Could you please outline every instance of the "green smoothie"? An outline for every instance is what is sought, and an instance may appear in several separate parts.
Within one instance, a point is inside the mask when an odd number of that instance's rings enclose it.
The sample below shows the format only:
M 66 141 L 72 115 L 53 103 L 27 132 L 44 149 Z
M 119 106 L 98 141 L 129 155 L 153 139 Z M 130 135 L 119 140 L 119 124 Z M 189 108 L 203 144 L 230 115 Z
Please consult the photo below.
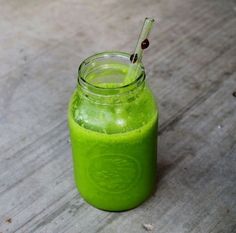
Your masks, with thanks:
M 156 177 L 157 128 L 158 114 L 152 93 L 145 83 L 145 75 L 142 80 L 137 77 L 127 77 L 128 70 L 129 66 L 113 59 L 108 60 L 93 62 L 93 70 L 84 69 L 81 75 L 86 82 L 85 85 L 79 84 L 71 98 L 68 111 L 68 119 L 71 141 L 74 166 L 75 181 L 79 191 L 82 196 L 87 202 L 96 207 L 101 209 L 113 211 L 119 211 L 134 208 L 148 198 L 155 188 Z M 122 56 L 126 59 L 127 55 L 122 53 Z

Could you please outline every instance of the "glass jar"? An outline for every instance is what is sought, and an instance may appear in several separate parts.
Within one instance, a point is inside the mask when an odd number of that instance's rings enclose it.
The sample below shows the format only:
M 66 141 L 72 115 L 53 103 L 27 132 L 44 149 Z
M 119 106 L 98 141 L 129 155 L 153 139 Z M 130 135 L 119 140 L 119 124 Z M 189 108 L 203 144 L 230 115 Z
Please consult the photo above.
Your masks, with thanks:
M 135 65 L 135 76 L 128 75 L 128 70 L 130 65 L 129 54 L 120 52 L 104 52 L 87 58 L 79 67 L 78 78 L 78 85 L 70 100 L 68 111 L 68 121 L 70 133 L 73 158 L 75 182 L 82 197 L 90 204 L 100 209 L 112 211 L 120 211 L 130 209 L 136 207 L 149 197 L 155 188 L 156 178 L 156 166 L 158 111 L 154 98 L 145 80 L 145 74 L 144 67 L 140 64 Z

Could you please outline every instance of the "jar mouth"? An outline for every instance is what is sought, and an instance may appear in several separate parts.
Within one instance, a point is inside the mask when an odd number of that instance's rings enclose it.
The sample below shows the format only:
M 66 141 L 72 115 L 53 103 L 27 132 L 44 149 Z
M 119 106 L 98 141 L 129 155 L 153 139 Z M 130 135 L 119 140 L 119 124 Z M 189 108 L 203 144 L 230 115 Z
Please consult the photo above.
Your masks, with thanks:
M 128 77 L 129 68 L 131 63 L 130 60 L 130 54 L 124 52 L 112 51 L 105 51 L 107 52 L 98 53 L 89 57 L 82 62 L 79 67 L 78 72 L 78 83 L 82 88 L 98 94 L 108 94 L 108 95 L 130 91 L 138 87 L 144 82 L 145 78 L 145 72 L 144 67 L 142 63 L 134 64 L 135 74 L 133 77 Z

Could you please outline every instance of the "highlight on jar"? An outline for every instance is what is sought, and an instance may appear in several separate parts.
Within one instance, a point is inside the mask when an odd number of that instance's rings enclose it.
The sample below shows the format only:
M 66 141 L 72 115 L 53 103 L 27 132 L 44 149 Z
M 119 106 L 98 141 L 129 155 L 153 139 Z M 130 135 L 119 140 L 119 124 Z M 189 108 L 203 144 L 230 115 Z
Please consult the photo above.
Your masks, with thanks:
M 157 162 L 157 140 L 158 120 L 159 114 L 156 101 L 149 86 L 142 60 L 143 53 L 150 45 L 148 37 L 153 26 L 154 20 L 146 17 L 134 51 L 130 53 L 115 51 L 102 52 L 91 56 L 84 60 L 79 67 L 78 72 L 78 84 L 69 102 L 68 113 L 68 123 L 70 134 L 73 162 L 75 183 L 80 194 L 86 202 L 99 209 L 110 211 L 122 211 L 131 209 L 138 206 L 150 197 L 155 190 L 156 186 Z

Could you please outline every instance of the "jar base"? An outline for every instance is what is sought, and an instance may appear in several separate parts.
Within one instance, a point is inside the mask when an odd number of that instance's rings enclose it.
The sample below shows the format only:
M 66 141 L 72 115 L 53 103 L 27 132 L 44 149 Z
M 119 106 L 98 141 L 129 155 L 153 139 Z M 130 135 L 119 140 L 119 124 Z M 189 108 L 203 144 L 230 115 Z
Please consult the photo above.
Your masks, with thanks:
M 106 203 L 101 204 L 96 202 L 95 200 L 95 202 L 91 200 L 86 197 L 78 190 L 81 196 L 85 202 L 86 202 L 90 205 L 97 209 L 104 211 L 113 212 L 119 212 L 128 211 L 134 209 L 138 207 L 148 200 L 153 194 L 153 192 L 152 192 L 144 198 L 141 200 L 129 205 L 126 204 L 126 205 L 119 204 L 119 207 L 118 205 L 114 206 L 110 205 L 110 203 Z M 116 201 L 115 203 L 117 203 Z

